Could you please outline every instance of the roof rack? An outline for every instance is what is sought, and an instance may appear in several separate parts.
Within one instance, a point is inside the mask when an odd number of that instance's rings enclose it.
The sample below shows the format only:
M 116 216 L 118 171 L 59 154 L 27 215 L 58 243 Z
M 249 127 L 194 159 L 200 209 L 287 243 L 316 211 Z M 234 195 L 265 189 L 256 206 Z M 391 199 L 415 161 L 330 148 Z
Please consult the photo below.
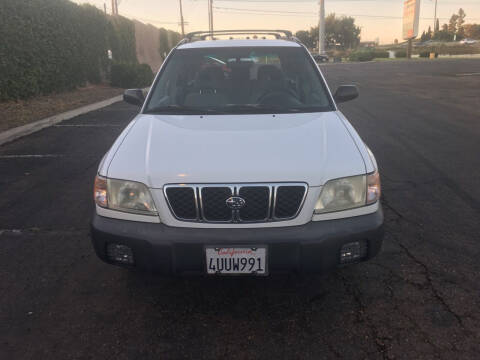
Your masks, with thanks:
M 285 30 L 267 30 L 263 29 L 261 30 L 226 30 L 204 31 L 200 31 L 188 33 L 185 38 L 185 42 L 189 42 L 197 40 L 204 40 L 209 37 L 214 38 L 215 35 L 223 36 L 244 34 L 245 35 L 269 35 L 273 36 L 277 39 L 285 39 L 294 41 L 298 40 L 293 36 L 291 31 Z

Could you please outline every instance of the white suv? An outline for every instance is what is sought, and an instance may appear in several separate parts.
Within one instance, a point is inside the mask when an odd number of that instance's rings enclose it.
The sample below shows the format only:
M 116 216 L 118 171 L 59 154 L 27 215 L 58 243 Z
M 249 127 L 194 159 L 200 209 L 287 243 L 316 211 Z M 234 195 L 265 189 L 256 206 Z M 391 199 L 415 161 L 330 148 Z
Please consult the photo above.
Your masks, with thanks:
M 95 250 L 100 258 L 109 263 L 171 274 L 234 274 L 265 275 L 279 271 L 324 272 L 344 264 L 370 259 L 380 251 L 383 237 L 383 215 L 380 203 L 380 179 L 374 156 L 335 104 L 359 96 L 355 86 L 340 86 L 333 97 L 320 71 L 306 48 L 287 31 L 225 31 L 190 34 L 168 55 L 145 100 L 141 90 L 126 90 L 124 101 L 141 106 L 140 112 L 125 129 L 102 160 L 95 181 L 94 195 L 96 208 L 92 223 L 92 237 Z M 241 40 L 238 35 L 249 35 Z

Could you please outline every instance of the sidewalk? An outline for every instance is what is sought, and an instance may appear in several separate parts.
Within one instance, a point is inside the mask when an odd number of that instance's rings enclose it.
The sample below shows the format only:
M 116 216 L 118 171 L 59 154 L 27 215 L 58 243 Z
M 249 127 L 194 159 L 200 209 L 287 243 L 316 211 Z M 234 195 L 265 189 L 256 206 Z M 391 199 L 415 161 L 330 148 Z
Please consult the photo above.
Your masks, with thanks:
M 123 89 L 107 87 L 108 86 L 91 86 L 79 89 L 64 93 L 36 97 L 28 100 L 24 100 L 16 102 L 12 101 L 0 103 L 0 112 L 2 116 L 0 119 L 0 145 L 18 138 L 32 133 L 57 123 L 91 111 L 96 110 L 122 100 Z

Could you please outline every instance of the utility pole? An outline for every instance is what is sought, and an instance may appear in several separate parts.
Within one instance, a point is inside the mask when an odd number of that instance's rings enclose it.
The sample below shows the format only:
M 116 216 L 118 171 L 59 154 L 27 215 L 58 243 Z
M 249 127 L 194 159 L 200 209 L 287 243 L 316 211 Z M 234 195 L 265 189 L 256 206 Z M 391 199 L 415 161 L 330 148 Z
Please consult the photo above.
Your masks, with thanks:
M 118 0 L 115 0 L 115 14 L 118 15 L 119 14 L 118 11 Z
M 111 14 L 114 15 L 115 15 L 115 0 L 111 0 Z
M 180 13 L 181 25 L 182 35 L 183 39 L 185 37 L 184 22 L 183 13 L 182 4 L 182 0 L 179 0 Z
M 106 2 L 104 2 L 104 12 L 106 16 L 107 14 L 107 9 Z
M 208 27 L 210 33 L 211 30 L 211 15 L 210 0 L 207 1 L 208 13 Z
M 213 0 L 208 0 L 208 5 L 209 9 L 208 14 L 209 12 L 209 30 L 211 34 L 212 37 L 213 35 Z
M 319 41 L 318 45 L 319 55 L 321 55 L 325 54 L 325 5 L 324 0 L 319 0 L 320 9 L 319 10 Z
M 433 33 L 437 32 L 436 31 L 437 14 L 437 0 L 435 0 L 434 15 L 434 22 Z

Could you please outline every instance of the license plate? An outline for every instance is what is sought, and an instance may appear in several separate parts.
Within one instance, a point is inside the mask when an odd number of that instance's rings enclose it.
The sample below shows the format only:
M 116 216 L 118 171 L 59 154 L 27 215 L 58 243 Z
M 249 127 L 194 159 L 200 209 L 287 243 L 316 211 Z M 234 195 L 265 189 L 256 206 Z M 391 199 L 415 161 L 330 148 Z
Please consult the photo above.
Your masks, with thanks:
M 267 275 L 267 251 L 266 247 L 206 247 L 206 260 L 207 274 L 216 274 L 220 275 L 224 274 L 229 275 L 239 274 L 258 275 Z

